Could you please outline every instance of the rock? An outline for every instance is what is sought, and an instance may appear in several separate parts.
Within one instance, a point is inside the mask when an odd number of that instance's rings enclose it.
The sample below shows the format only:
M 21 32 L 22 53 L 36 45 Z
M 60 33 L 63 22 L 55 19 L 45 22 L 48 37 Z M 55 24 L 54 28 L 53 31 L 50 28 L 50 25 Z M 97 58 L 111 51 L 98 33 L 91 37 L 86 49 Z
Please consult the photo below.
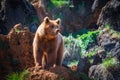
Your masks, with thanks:
M 40 0 L 39 0 L 35 2 L 34 1 L 33 5 L 36 11 L 40 22 L 42 22 L 44 18 L 44 17 L 48 16 L 48 14 L 45 9 L 45 7 L 42 1 Z
M 34 62 L 32 50 L 32 44 L 34 36 L 34 34 L 29 31 L 28 27 L 24 29 L 22 29 L 19 27 L 23 25 L 21 24 L 16 24 L 10 31 L 8 35 L 4 35 L 0 34 L 0 65 L 1 63 L 0 67 L 0 71 L 3 73 L 0 73 L 1 75 L 0 74 L 0 79 L 3 79 L 4 76 L 4 79 L 6 75 L 12 72 L 21 71 L 24 69 L 26 69 L 26 68 L 34 66 Z
M 106 69 L 103 65 L 95 65 L 91 67 L 90 66 L 89 72 L 89 76 L 91 79 L 102 80 L 114 80 L 113 75 L 107 70 Z
M 113 49 L 111 51 L 112 56 L 115 57 L 120 61 L 120 43 L 119 46 L 117 46 Z
M 120 67 L 116 68 L 112 68 L 109 70 L 101 64 L 99 65 L 95 65 L 91 67 L 90 66 L 89 72 L 89 76 L 91 79 L 102 80 L 119 80 L 120 78 L 120 71 L 119 73 Z
M 28 68 L 29 73 L 30 71 L 30 76 L 28 76 L 26 80 L 78 80 L 82 79 L 78 76 L 77 76 L 75 72 L 71 71 L 71 70 L 61 66 L 57 66 L 55 67 L 51 67 L 51 68 L 47 70 L 43 69 L 41 69 L 35 72 L 34 70 L 36 69 L 34 67 Z
M 117 38 L 112 38 L 110 31 L 111 33 L 111 30 L 110 30 L 104 32 L 103 30 L 102 32 L 98 37 L 98 44 L 102 47 L 104 48 L 106 55 L 106 57 L 110 57 L 111 56 L 112 57 L 116 55 L 116 56 L 119 60 L 119 54 L 120 52 L 119 51 L 120 47 L 119 49 L 120 45 L 119 42 L 120 44 L 120 38 L 115 37 Z M 112 34 L 117 34 L 115 32 L 113 33 Z M 109 51 L 110 55 L 106 53 L 108 53 Z
M 95 11 L 97 9 L 101 9 L 105 6 L 108 1 L 111 1 L 109 0 L 94 0 L 94 2 L 92 6 L 92 11 Z
M 32 31 L 31 26 L 32 28 L 34 23 L 34 27 L 37 27 L 39 23 L 39 22 L 36 11 L 35 10 L 33 6 L 26 0 L 2 0 L 1 4 L 0 15 L 0 20 L 3 22 L 0 22 L 1 26 L 0 24 L 0 30 L 1 30 L 0 32 L 4 34 L 7 34 L 15 24 L 20 23 L 24 24 L 23 25 L 22 27 L 26 26 L 25 25 L 29 26 L 30 30 L 33 32 L 35 31 Z
M 78 69 L 76 69 L 80 72 L 86 73 L 87 74 L 89 70 L 90 64 L 87 57 L 83 58 L 80 58 L 79 61 L 78 66 L 77 64 Z
M 120 15 L 120 1 L 118 0 L 110 0 L 104 7 L 101 12 L 98 19 L 97 23 L 99 26 L 109 24 L 114 30 L 119 31 L 120 31 L 120 17 L 119 19 Z

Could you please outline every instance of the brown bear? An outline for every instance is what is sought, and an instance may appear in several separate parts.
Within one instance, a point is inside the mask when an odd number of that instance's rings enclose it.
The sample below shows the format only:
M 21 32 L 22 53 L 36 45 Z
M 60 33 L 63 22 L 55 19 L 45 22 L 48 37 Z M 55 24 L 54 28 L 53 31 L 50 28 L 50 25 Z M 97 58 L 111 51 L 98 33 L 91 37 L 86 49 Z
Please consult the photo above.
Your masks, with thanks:
M 61 65 L 62 61 L 63 54 L 64 48 L 64 43 L 62 35 L 60 33 L 60 19 L 55 20 L 51 20 L 47 17 L 45 17 L 43 21 L 39 27 L 38 28 L 35 35 L 33 43 L 33 53 L 35 64 L 35 66 L 41 66 L 42 68 L 46 68 L 53 67 L 55 65 Z

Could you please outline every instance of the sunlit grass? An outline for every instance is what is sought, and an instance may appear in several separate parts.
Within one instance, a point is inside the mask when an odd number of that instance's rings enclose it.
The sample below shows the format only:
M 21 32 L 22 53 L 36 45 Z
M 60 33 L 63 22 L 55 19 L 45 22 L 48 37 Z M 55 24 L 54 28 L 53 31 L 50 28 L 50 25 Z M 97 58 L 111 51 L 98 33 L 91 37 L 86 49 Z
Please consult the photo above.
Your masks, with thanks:
M 18 72 L 15 72 L 11 74 L 8 75 L 6 80 L 25 80 L 25 77 L 29 72 L 26 70 L 20 73 Z

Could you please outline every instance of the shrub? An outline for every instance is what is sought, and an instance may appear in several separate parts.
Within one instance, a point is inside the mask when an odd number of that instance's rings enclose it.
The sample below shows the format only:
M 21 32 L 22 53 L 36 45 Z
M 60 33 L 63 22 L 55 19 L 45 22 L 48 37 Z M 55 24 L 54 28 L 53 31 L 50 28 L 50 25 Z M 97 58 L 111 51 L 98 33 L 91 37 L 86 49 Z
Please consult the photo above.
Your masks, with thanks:
M 95 42 L 96 38 L 99 33 L 99 31 L 90 31 L 85 34 L 79 35 L 78 34 L 76 38 L 72 36 L 72 34 L 67 37 L 64 37 L 64 40 L 66 49 L 65 54 L 65 58 L 68 62 L 67 61 L 68 65 L 72 65 L 75 64 L 75 66 L 78 62 L 78 61 L 81 56 L 84 57 L 85 57 L 85 53 L 88 47 L 91 43 Z M 66 56 L 67 54 L 67 58 Z
M 84 53 L 85 53 L 87 48 L 88 48 L 89 45 L 92 45 L 90 44 L 96 41 L 96 38 L 100 32 L 101 31 L 96 30 L 98 31 L 90 31 L 87 33 L 82 35 L 78 35 L 77 37 L 78 41 L 79 39 L 81 43 L 80 42 L 81 46 L 80 44 L 81 48 L 81 56 L 85 56 Z
M 104 60 L 102 64 L 107 68 L 109 68 L 114 67 L 114 68 L 119 66 L 120 63 L 118 62 L 116 58 L 108 58 Z
M 20 73 L 16 72 L 15 72 L 7 76 L 7 80 L 25 80 L 25 77 L 29 72 L 26 70 Z

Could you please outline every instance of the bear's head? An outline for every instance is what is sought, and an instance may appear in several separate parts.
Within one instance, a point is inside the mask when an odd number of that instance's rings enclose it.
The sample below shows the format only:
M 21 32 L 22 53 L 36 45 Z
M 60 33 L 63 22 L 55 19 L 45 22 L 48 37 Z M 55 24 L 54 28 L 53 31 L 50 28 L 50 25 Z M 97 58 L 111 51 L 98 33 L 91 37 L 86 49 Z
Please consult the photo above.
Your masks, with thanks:
M 45 17 L 43 23 L 44 23 L 44 27 L 45 35 L 49 38 L 53 38 L 57 36 L 57 35 L 60 31 L 60 19 L 59 18 L 55 20 L 51 20 L 47 17 Z

